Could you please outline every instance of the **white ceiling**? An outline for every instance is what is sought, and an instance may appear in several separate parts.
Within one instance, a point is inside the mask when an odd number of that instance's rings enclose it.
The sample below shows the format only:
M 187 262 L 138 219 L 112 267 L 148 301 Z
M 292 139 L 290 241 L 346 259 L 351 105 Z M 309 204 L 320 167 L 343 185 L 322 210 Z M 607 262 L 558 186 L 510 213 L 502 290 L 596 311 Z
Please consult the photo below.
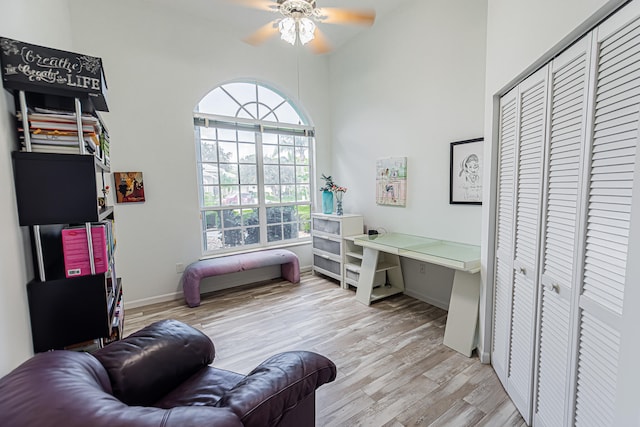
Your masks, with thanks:
M 214 23 L 228 28 L 232 27 L 234 32 L 241 39 L 251 34 L 261 26 L 279 17 L 278 13 L 271 12 L 245 7 L 231 0 L 153 0 L 149 3 L 163 6 L 188 15 L 193 15 L 210 20 Z M 376 13 L 376 21 L 408 0 L 317 0 L 318 7 L 333 7 L 345 9 L 373 9 Z M 355 25 L 320 24 L 319 26 L 334 49 L 339 47 L 348 40 L 361 32 L 366 30 L 370 27 Z M 276 0 L 265 0 L 274 2 Z

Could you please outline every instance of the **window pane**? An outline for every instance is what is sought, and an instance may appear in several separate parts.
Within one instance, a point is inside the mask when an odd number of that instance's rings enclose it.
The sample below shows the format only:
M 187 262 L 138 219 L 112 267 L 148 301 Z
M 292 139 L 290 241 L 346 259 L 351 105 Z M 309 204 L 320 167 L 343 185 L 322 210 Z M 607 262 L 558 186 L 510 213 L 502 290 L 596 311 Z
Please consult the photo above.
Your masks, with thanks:
M 256 137 L 256 136 L 255 132 L 243 131 L 238 131 L 237 134 L 237 140 L 240 142 L 250 142 L 255 143 Z
M 267 217 L 267 223 L 270 224 L 281 223 L 282 221 L 282 208 L 280 207 L 268 207 L 267 209 L 266 207 Z
M 239 154 L 239 159 L 241 163 L 256 163 L 256 148 L 255 144 L 241 143 L 238 144 Z
M 296 147 L 296 163 L 298 164 L 302 164 L 306 165 L 309 164 L 309 153 L 308 148 L 304 147 Z
M 217 149 L 217 145 L 215 141 L 202 140 L 201 149 L 201 160 L 203 161 L 218 162 Z
M 255 83 L 235 82 L 237 83 L 232 83 L 226 84 L 222 86 L 237 103 L 241 105 L 251 102 L 255 102 L 257 94 L 256 92 L 257 86 Z M 255 109 L 249 112 L 255 115 Z
M 296 182 L 300 184 L 303 183 L 309 183 L 309 167 L 307 166 L 296 166 Z
M 220 164 L 220 184 L 239 184 L 238 168 L 238 164 Z
M 259 225 L 259 215 L 258 210 L 259 209 L 256 208 L 252 209 L 243 209 L 242 212 L 242 222 L 243 226 L 255 225 Z
M 280 186 L 278 185 L 267 185 L 264 187 L 265 191 L 265 196 L 266 202 L 267 204 L 274 203 L 280 203 Z
M 224 246 L 228 248 L 231 247 L 242 246 L 242 230 L 238 229 L 233 230 L 224 230 L 223 235 L 224 233 Z
M 203 199 L 201 202 L 203 207 L 213 207 L 220 206 L 220 199 L 219 188 L 216 186 L 203 186 Z
M 291 184 L 295 183 L 295 167 L 293 166 L 281 166 L 280 169 L 280 178 L 281 176 L 280 182 L 284 184 Z
M 250 227 L 245 230 L 245 243 L 246 245 L 253 244 L 259 244 L 260 242 L 260 228 L 258 227 Z
M 300 205 L 296 208 L 298 208 L 298 217 L 299 221 L 310 221 L 311 215 L 311 205 Z
M 259 120 L 271 121 L 275 121 L 275 122 L 279 121 L 276 115 L 274 115 L 272 109 L 262 104 L 259 104 L 258 109 L 258 116 Z
M 236 131 L 231 129 L 217 128 L 218 141 L 236 141 Z
M 219 212 L 215 211 L 206 211 L 204 217 L 204 226 L 205 230 L 218 229 L 221 227 L 220 215 Z
M 298 146 L 308 146 L 309 144 L 309 140 L 310 138 L 306 136 L 296 136 L 295 139 L 295 145 Z
M 241 218 L 239 209 L 231 209 L 222 211 L 223 225 L 224 228 L 237 227 L 241 227 Z
M 295 223 L 291 224 L 284 224 L 283 227 L 283 232 L 284 236 L 283 239 L 285 240 L 298 238 L 298 225 Z
M 230 98 L 220 87 L 218 87 L 210 92 L 202 99 L 198 105 L 198 111 L 205 113 L 216 114 L 233 117 L 237 108 L 237 103 Z
M 218 178 L 218 169 L 217 165 L 213 164 L 209 164 L 205 163 L 206 164 L 201 164 L 201 176 L 203 185 L 214 185 L 219 183 Z
M 280 122 L 287 123 L 298 124 L 302 124 L 300 117 L 297 113 L 288 102 L 278 107 L 275 111 L 278 116 Z
M 278 146 L 276 145 L 263 145 L 263 155 L 264 163 L 267 164 L 277 164 L 279 163 L 278 154 Z
M 267 232 L 268 242 L 281 241 L 282 239 L 282 226 L 280 225 L 273 225 L 267 227 Z
M 295 202 L 296 200 L 296 191 L 295 185 L 282 185 L 281 188 L 281 200 L 283 203 L 288 202 Z
M 301 202 L 307 201 L 311 201 L 311 198 L 310 189 L 309 185 L 299 185 L 297 186 L 296 187 L 297 191 L 296 196 L 296 201 Z
M 263 167 L 264 173 L 264 178 L 265 184 L 280 184 L 280 177 L 279 166 L 266 165 Z
M 299 233 L 298 237 L 301 238 L 310 237 L 310 222 L 302 222 L 300 223 L 299 224 Z
M 252 205 L 258 203 L 257 186 L 241 186 L 241 205 Z
M 262 140 L 263 144 L 272 144 L 276 145 L 278 142 L 278 136 L 277 134 L 267 133 L 263 133 L 262 136 Z
M 198 127 L 196 131 L 200 133 L 200 139 L 207 139 L 216 140 L 216 128 L 212 128 Z
M 280 146 L 280 162 L 283 164 L 293 164 L 294 162 L 294 151 L 293 147 Z
M 220 249 L 223 247 L 222 239 L 222 235 L 221 231 L 206 231 L 206 250 L 210 251 Z
M 239 205 L 239 186 L 221 186 L 222 206 Z M 227 212 L 232 212 L 230 211 L 224 211 Z M 225 222 L 225 226 L 227 226 Z
M 238 159 L 237 144 L 234 142 L 219 142 L 219 150 L 220 162 L 233 163 L 237 163 Z
M 283 222 L 292 222 L 297 221 L 296 208 L 295 206 L 284 206 L 283 209 Z
M 285 101 L 282 96 L 281 96 L 272 90 L 266 87 L 258 85 L 257 88 L 258 98 L 259 102 L 263 103 L 272 107 L 273 108 L 277 106 Z
M 282 145 L 294 145 L 294 136 L 290 135 L 280 135 L 279 142 Z
M 240 173 L 240 184 L 257 184 L 257 165 L 239 165 Z

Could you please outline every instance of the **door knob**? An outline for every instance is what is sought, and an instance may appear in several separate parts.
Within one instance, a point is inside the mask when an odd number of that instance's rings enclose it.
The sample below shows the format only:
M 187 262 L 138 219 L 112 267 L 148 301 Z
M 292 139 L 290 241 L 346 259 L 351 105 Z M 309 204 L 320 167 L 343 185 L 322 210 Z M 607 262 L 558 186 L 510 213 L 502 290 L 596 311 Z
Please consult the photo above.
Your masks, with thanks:
M 547 284 L 547 289 L 556 293 L 559 293 L 560 289 L 560 287 L 557 283 Z

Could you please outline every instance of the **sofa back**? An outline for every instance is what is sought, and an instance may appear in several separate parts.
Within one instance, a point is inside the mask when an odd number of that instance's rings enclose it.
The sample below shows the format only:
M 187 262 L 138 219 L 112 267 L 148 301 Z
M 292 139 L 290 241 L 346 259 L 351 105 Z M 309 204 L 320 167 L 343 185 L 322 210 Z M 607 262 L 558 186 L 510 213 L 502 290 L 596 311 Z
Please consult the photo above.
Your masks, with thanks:
M 198 371 L 212 362 L 216 351 L 211 340 L 203 333 L 185 324 L 175 320 L 164 320 L 148 326 L 120 341 L 115 342 L 97 351 L 93 354 L 103 365 L 109 376 L 114 395 L 127 405 L 150 406 Z

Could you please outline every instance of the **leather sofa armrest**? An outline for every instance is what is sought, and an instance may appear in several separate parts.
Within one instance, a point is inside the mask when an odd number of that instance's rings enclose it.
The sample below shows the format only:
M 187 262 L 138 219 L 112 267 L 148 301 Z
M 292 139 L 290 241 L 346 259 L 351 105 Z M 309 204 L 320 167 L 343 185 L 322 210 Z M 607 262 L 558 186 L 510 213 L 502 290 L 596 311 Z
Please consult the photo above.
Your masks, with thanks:
M 107 374 L 98 360 L 86 353 L 60 350 L 38 354 L 15 369 L 0 380 L 0 426 L 43 427 L 159 427 L 198 427 L 202 426 L 229 427 L 241 427 L 242 423 L 232 409 L 200 406 L 163 409 L 150 407 L 128 406 L 110 394 L 111 388 Z
M 314 394 L 316 389 L 323 384 L 333 381 L 336 377 L 336 367 L 334 363 L 322 355 L 306 351 L 290 351 L 273 356 L 262 363 L 234 387 L 226 392 L 215 405 L 219 407 L 228 407 L 237 415 L 245 426 L 275 426 L 286 413 L 294 409 L 310 395 Z
M 214 359 L 215 349 L 211 340 L 199 330 L 176 320 L 164 320 L 152 324 L 119 341 L 113 343 L 95 352 L 94 355 L 106 369 L 115 396 L 128 405 L 149 406 L 157 401 L 199 370 L 209 365 Z

